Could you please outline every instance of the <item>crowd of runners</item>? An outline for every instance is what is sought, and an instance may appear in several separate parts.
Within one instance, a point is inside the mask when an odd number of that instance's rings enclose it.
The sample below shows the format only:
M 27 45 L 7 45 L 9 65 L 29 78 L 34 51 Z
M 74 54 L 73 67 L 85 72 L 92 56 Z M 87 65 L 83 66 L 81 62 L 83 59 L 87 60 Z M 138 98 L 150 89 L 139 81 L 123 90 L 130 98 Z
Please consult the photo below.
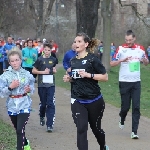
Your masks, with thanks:
M 17 138 L 17 150 L 31 150 L 29 142 L 25 135 L 25 125 L 26 125 L 30 115 L 32 101 L 30 95 L 34 93 L 34 86 L 37 78 L 40 111 L 39 115 L 40 125 L 44 126 L 46 123 L 46 128 L 47 132 L 53 132 L 55 117 L 55 78 L 54 74 L 57 73 L 56 66 L 58 62 L 56 55 L 58 51 L 58 45 L 52 40 L 48 41 L 44 38 L 43 40 L 33 40 L 29 38 L 25 41 L 20 38 L 16 41 L 11 37 L 8 37 L 6 43 L 1 37 L 0 42 L 0 97 L 7 97 L 7 110 L 13 125 L 16 130 Z M 96 39 L 90 39 L 86 33 L 78 33 L 73 42 L 71 50 L 66 52 L 63 59 L 63 66 L 67 73 L 63 77 L 64 82 L 70 82 L 71 86 L 71 106 L 72 116 L 77 128 L 77 146 L 79 150 L 88 150 L 88 142 L 87 138 L 88 122 L 93 133 L 100 147 L 100 150 L 109 150 L 109 148 L 106 144 L 105 133 L 101 127 L 101 121 L 105 108 L 105 104 L 98 81 L 105 82 L 109 80 L 108 75 L 104 66 L 102 63 L 103 43 Z M 121 108 L 119 114 L 119 128 L 123 129 L 125 125 L 125 120 L 131 104 L 132 99 L 132 120 L 131 139 L 140 139 L 137 134 L 140 116 L 140 95 L 141 91 L 140 76 L 140 64 L 148 65 L 149 61 L 143 46 L 135 43 L 136 37 L 132 30 L 128 30 L 125 35 L 125 43 L 116 49 L 113 42 L 111 45 L 110 50 L 110 64 L 112 67 L 120 65 L 119 76 L 119 87 L 121 99 Z M 93 53 L 97 46 L 98 48 L 100 57 L 98 57 Z

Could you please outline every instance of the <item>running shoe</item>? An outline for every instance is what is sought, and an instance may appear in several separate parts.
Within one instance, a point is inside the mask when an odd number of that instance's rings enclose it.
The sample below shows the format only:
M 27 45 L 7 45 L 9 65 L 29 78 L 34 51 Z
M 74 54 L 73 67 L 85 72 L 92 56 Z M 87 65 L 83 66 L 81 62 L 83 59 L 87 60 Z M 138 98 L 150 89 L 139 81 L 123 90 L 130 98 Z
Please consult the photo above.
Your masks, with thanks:
M 52 132 L 53 131 L 53 127 L 47 127 L 47 132 Z
M 124 122 L 121 122 L 121 118 L 120 116 L 119 127 L 121 129 L 125 128 L 124 127 Z
M 131 134 L 131 139 L 139 139 L 139 136 L 133 132 Z
M 109 150 L 109 147 L 106 145 L 105 144 L 104 150 Z
M 45 121 L 44 117 L 40 117 L 40 125 L 43 126 L 45 125 Z
M 27 140 L 28 143 L 25 147 L 24 145 L 24 150 L 31 150 L 31 148 L 29 144 L 29 140 Z

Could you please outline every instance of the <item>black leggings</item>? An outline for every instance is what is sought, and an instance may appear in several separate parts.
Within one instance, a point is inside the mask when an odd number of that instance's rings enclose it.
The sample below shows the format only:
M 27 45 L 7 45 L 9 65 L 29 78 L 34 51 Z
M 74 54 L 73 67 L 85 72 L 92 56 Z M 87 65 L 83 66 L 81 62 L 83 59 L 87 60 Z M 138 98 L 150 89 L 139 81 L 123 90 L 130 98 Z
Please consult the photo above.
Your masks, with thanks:
M 31 114 L 27 113 L 20 113 L 22 114 L 14 115 L 10 115 L 10 118 L 13 124 L 15 129 L 16 129 L 17 139 L 17 150 L 24 150 L 24 146 L 28 144 L 27 141 L 26 137 L 25 136 L 25 125 L 26 125 L 29 118 L 29 115 Z
M 73 118 L 77 128 L 77 144 L 78 150 L 88 150 L 87 132 L 88 128 L 88 121 L 89 123 L 93 133 L 95 136 L 100 146 L 100 150 L 103 150 L 105 145 L 105 133 L 101 128 L 101 121 L 105 107 L 105 104 L 102 97 L 100 99 L 92 103 L 88 104 L 82 104 L 76 101 L 72 104 L 71 103 L 71 107 Z

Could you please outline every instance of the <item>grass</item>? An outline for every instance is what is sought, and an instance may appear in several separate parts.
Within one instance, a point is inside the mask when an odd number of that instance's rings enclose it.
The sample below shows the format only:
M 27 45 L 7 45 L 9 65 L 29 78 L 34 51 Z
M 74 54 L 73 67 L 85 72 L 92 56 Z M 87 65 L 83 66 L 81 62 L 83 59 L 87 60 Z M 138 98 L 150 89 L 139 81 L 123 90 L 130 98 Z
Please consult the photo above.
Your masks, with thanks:
M 109 73 L 108 72 L 109 78 L 108 82 L 99 82 L 100 88 L 101 86 L 101 91 L 104 97 L 106 103 L 112 104 L 113 105 L 117 107 L 120 107 L 120 97 L 118 83 L 118 75 L 119 67 L 113 67 Z M 148 66 L 144 66 L 142 63 L 141 65 L 141 100 L 141 115 L 150 118 L 150 83 L 150 78 L 149 80 L 150 72 L 150 65 Z M 56 86 L 62 87 L 67 89 L 70 90 L 70 83 L 64 83 L 62 79 L 62 78 L 65 73 L 65 72 L 63 68 L 59 68 L 57 71 L 56 76 Z
M 13 127 L 5 123 L 1 120 L 0 121 L 0 150 L 13 150 L 17 148 L 15 148 L 16 144 L 16 135 L 15 130 L 12 128 Z
M 110 69 L 112 70 L 108 73 L 109 75 L 109 81 L 107 82 L 99 82 L 99 84 L 102 90 L 101 90 L 103 95 L 106 102 L 113 105 L 117 107 L 120 107 L 120 97 L 118 85 L 118 75 L 119 67 L 115 67 Z M 148 65 L 147 67 L 142 65 L 141 66 L 141 84 L 142 88 L 141 95 L 141 113 L 142 115 L 147 117 L 150 118 L 150 96 L 149 98 L 150 92 L 150 81 L 149 77 L 150 73 L 150 68 Z M 13 150 L 15 149 L 16 141 L 16 134 L 14 129 L 9 125 L 0 120 L 0 150 Z M 62 79 L 65 72 L 63 68 L 59 68 L 58 70 L 57 68 L 57 72 L 55 76 L 56 78 L 56 86 L 58 86 L 70 90 L 70 83 L 64 83 Z

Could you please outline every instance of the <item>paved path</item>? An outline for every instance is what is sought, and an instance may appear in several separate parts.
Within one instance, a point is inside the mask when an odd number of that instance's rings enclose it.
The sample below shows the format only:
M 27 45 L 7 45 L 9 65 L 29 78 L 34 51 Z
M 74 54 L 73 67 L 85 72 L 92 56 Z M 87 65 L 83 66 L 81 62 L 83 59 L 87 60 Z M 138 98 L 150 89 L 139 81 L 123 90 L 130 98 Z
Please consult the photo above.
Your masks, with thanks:
M 56 119 L 55 123 L 54 132 L 52 133 L 47 133 L 46 130 L 46 126 L 43 127 L 39 125 L 38 106 L 39 100 L 37 92 L 37 87 L 35 93 L 32 97 L 33 99 L 33 110 L 34 110 L 31 114 L 29 121 L 26 127 L 26 135 L 29 140 L 30 138 L 31 145 L 33 150 L 77 150 L 76 143 L 76 128 L 73 122 L 73 120 L 71 116 L 70 103 L 70 92 L 65 89 L 57 87 L 56 88 Z M 138 133 L 140 137 L 140 139 L 138 140 L 134 140 L 130 139 L 131 127 L 131 115 L 129 112 L 127 119 L 125 123 L 125 129 L 121 131 L 118 127 L 118 115 L 119 109 L 108 104 L 106 104 L 106 108 L 104 114 L 104 116 L 102 122 L 102 126 L 104 130 L 106 133 L 106 141 L 110 148 L 110 150 L 149 150 L 150 148 L 150 119 L 144 118 L 146 117 L 141 117 L 140 122 L 139 130 Z M 92 133 L 90 128 L 89 127 L 88 136 L 89 146 L 89 150 L 99 150 L 99 146 L 96 141 L 95 138 Z M 9 117 L 8 116 L 6 112 L 5 104 L 5 100 L 4 99 L 0 99 L 0 106 L 1 106 L 0 110 L 1 118 L 7 122 L 10 123 Z

